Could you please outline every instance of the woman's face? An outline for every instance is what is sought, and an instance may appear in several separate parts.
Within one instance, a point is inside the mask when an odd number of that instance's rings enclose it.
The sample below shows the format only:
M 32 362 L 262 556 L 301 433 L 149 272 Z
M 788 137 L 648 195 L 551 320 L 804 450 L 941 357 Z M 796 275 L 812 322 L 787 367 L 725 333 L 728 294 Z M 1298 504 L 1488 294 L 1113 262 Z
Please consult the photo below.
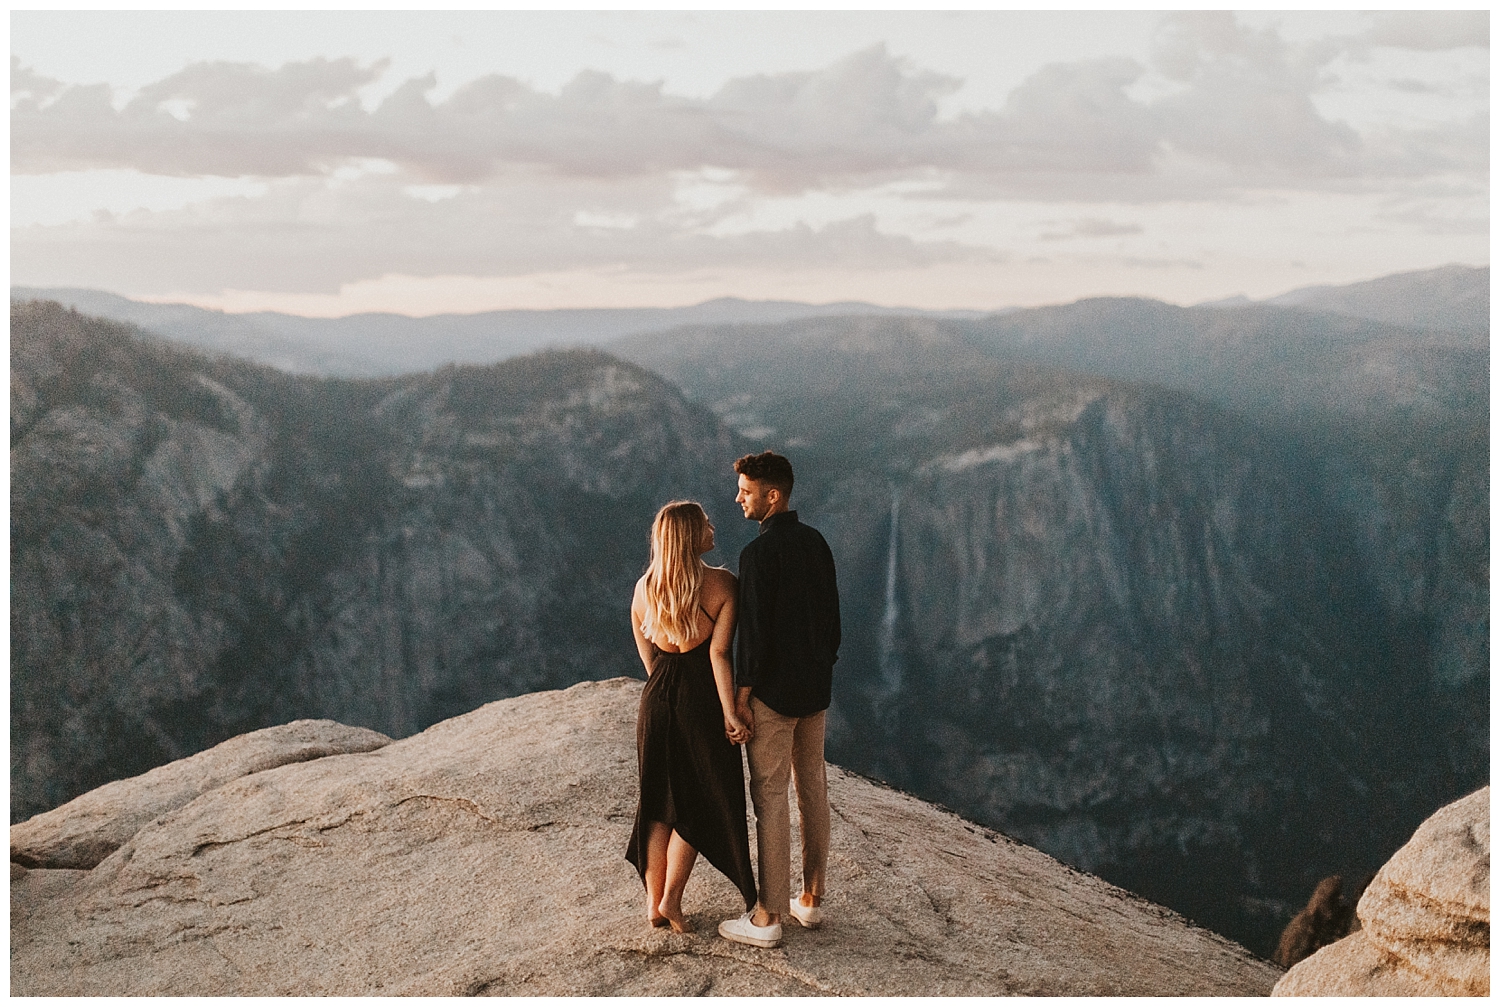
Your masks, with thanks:
M 715 545 L 715 538 L 714 527 L 710 521 L 707 521 L 703 542 L 699 551 L 700 555 L 705 554 L 713 549 Z

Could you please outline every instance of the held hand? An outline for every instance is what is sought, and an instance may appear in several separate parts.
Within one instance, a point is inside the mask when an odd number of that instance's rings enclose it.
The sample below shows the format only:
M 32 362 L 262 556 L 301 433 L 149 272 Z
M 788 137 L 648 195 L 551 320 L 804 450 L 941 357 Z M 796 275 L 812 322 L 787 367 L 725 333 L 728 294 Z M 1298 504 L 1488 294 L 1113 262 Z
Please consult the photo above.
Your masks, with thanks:
M 735 715 L 726 715 L 725 720 L 725 734 L 732 744 L 742 744 L 748 741 L 751 735 L 749 728 Z
M 748 732 L 753 735 L 754 729 L 754 716 L 748 701 L 736 701 L 735 714 L 745 727 Z

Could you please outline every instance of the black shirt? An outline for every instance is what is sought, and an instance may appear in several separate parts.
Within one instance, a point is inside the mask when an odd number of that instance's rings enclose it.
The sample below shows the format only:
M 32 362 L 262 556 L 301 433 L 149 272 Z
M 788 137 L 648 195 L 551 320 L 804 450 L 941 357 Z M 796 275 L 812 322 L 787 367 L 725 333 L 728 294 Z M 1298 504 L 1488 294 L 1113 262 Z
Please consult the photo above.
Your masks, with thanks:
M 827 709 L 831 699 L 832 672 L 841 638 L 839 603 L 833 555 L 820 532 L 800 522 L 795 511 L 784 511 L 762 520 L 759 537 L 742 550 L 739 560 L 739 605 L 735 668 L 736 685 L 752 687 L 752 695 L 783 716 L 802 717 Z

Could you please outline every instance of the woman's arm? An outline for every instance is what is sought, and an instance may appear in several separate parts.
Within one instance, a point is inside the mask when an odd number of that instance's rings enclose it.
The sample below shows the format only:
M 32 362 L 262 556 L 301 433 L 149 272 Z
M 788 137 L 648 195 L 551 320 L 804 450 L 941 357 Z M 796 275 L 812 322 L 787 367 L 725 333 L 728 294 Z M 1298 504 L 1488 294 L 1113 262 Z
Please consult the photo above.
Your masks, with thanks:
M 631 626 L 638 652 L 648 678 L 652 671 L 652 646 L 642 631 L 641 624 L 645 610 L 644 578 L 637 581 L 633 596 L 630 613 Z
M 715 571 L 723 601 L 715 618 L 710 648 L 710 656 L 716 687 L 724 718 L 726 735 L 733 744 L 740 744 L 749 740 L 750 730 L 740 717 L 736 707 L 732 659 L 732 646 L 737 608 L 737 584 L 734 576 L 726 571 Z

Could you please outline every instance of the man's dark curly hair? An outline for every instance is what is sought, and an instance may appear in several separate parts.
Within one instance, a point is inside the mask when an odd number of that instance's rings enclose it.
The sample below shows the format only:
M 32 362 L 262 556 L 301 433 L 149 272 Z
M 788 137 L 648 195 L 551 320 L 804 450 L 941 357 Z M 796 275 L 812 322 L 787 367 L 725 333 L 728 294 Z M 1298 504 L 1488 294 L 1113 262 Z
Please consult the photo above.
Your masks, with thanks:
M 789 498 L 794 484 L 794 476 L 791 464 L 787 458 L 768 450 L 761 453 L 743 456 L 734 463 L 734 471 L 753 481 L 762 483 L 780 490 L 784 498 Z

